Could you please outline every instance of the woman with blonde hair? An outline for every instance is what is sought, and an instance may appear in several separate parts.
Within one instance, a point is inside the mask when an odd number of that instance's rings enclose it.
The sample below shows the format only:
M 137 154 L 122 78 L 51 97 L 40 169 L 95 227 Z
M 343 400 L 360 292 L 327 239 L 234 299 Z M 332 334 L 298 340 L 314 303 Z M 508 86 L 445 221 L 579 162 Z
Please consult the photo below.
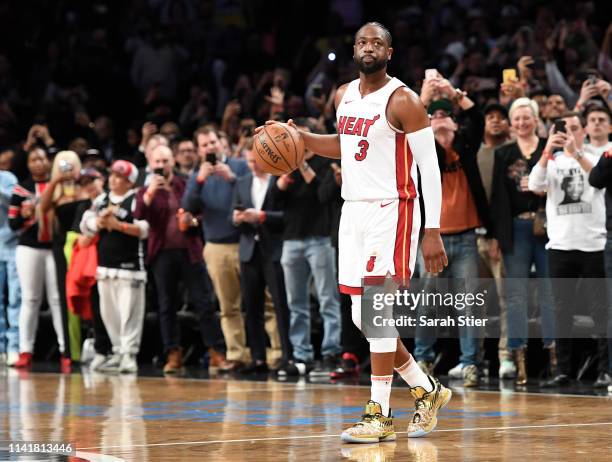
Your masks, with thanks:
M 540 159 L 547 141 L 537 136 L 539 109 L 536 101 L 523 97 L 514 101 L 509 110 L 510 124 L 515 137 L 515 142 L 502 146 L 495 151 L 495 159 L 491 202 L 492 218 L 495 227 L 494 233 L 503 257 L 506 274 L 506 291 L 508 322 L 508 349 L 515 352 L 516 368 L 511 361 L 500 364 L 500 378 L 511 378 L 516 374 L 516 385 L 527 384 L 526 353 L 528 333 L 528 291 L 527 282 L 532 264 L 535 264 L 538 281 L 538 304 L 541 316 L 542 336 L 545 348 L 549 349 L 551 367 L 555 364 L 554 347 L 554 316 L 545 246 L 547 239 L 544 219 L 545 196 L 528 191 L 528 175 Z
M 81 166 L 80 157 L 73 151 L 61 151 L 55 156 L 51 172 L 51 178 L 48 187 L 41 197 L 41 210 L 45 213 L 52 213 L 54 229 L 53 252 L 56 267 L 58 288 L 62 314 L 66 346 L 64 368 L 69 368 L 71 360 L 80 360 L 81 340 L 81 330 L 79 317 L 68 310 L 66 295 L 66 276 L 68 265 L 67 259 L 71 252 L 73 243 L 69 242 L 66 250 L 66 234 L 72 229 L 79 206 L 88 200 L 87 194 L 83 191 L 78 182 Z

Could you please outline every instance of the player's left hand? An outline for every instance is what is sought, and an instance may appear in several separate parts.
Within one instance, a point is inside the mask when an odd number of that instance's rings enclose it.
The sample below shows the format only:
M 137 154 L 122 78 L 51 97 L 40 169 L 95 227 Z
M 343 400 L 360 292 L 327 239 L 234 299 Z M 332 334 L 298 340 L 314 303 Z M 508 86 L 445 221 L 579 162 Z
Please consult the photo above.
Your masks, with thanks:
M 438 229 L 431 228 L 429 229 L 425 229 L 425 233 L 421 243 L 421 252 L 422 250 L 426 271 L 434 275 L 441 273 L 448 264 L 448 260 L 440 234 Z

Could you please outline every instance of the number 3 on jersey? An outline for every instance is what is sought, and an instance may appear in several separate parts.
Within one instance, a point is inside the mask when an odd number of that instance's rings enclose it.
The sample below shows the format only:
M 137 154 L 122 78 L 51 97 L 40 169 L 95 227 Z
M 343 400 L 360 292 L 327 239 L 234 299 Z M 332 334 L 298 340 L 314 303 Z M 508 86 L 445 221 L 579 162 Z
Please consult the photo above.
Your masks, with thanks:
M 358 146 L 360 147 L 360 151 L 359 152 L 355 154 L 355 159 L 358 161 L 362 161 L 366 158 L 369 145 L 368 141 L 364 139 L 363 138 L 360 142 L 359 140 Z

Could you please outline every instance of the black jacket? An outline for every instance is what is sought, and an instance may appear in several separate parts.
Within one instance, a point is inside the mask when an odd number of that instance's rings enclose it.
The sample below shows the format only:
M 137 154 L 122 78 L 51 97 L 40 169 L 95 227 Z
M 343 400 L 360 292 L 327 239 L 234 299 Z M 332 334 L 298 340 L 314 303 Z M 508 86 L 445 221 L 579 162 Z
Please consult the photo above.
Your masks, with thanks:
M 274 183 L 273 194 L 275 199 L 284 213 L 284 225 L 283 240 L 301 240 L 313 237 L 330 237 L 330 221 L 328 204 L 322 203 L 319 191 L 326 175 L 330 169 L 331 160 L 316 155 L 307 161 L 309 165 L 317 174 L 309 185 L 304 180 L 299 170 L 293 171 L 289 176 L 292 182 L 286 191 L 281 191 Z
M 265 213 L 265 219 L 262 224 L 254 225 L 247 223 L 243 223 L 237 226 L 240 234 L 239 241 L 239 257 L 241 262 L 248 262 L 252 258 L 256 243 L 255 236 L 258 236 L 260 246 L 265 254 L 271 256 L 273 261 L 280 261 L 282 250 L 283 212 L 277 207 L 272 194 L 273 185 L 276 183 L 277 177 L 270 177 L 268 188 L 262 205 L 262 209 Z M 249 173 L 237 179 L 232 202 L 232 215 L 235 207 L 240 206 L 246 209 L 254 207 L 251 195 L 251 189 L 253 181 L 253 174 Z
M 342 208 L 344 201 L 341 196 L 341 187 L 336 182 L 334 172 L 330 167 L 327 173 L 323 173 L 323 178 L 320 186 L 318 190 L 319 201 L 323 204 L 327 204 L 329 209 L 330 225 L 330 231 L 332 244 L 336 249 L 338 246 L 338 234 Z M 340 159 L 335 162 L 340 166 Z
M 511 198 L 506 179 L 508 166 L 522 155 L 517 143 L 513 142 L 496 149 L 493 173 L 493 180 L 491 200 L 492 222 L 494 227 L 493 232 L 494 237 L 499 241 L 499 245 L 502 252 L 512 252 L 513 248 L 513 217 Z M 546 139 L 540 139 L 537 147 L 530 160 L 528 160 L 529 172 L 539 160 L 544 148 L 546 144 Z M 535 211 L 545 206 L 545 198 L 537 196 L 533 193 L 524 193 L 531 195 L 530 201 L 533 206 L 531 211 Z
M 594 166 L 589 175 L 589 183 L 594 187 L 599 189 L 606 188 L 605 196 L 606 206 L 606 226 L 608 234 L 608 239 L 612 238 L 612 151 L 603 154 L 596 165 Z

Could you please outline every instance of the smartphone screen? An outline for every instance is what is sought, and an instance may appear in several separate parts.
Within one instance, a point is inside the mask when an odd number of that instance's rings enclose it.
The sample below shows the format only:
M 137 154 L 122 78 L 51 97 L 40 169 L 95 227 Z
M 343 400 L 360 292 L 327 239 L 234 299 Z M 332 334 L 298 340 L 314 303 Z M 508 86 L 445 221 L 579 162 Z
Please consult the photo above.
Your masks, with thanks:
M 511 83 L 517 79 L 516 69 L 504 69 L 503 72 L 503 83 L 508 84 L 506 83 Z
M 437 69 L 426 69 L 425 72 L 425 80 L 429 80 L 436 79 L 438 75 Z

